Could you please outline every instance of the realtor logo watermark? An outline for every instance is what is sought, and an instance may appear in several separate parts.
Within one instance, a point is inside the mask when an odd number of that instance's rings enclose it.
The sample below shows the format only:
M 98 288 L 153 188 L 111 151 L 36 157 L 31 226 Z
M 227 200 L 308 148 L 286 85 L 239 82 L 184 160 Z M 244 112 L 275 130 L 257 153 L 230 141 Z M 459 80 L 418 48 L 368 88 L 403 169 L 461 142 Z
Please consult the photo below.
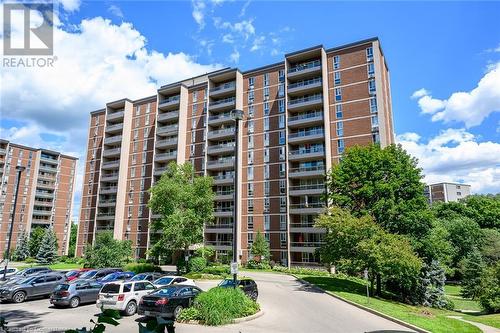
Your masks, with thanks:
M 54 14 L 54 4 L 50 2 L 39 2 L 3 3 L 3 15 L 4 19 L 3 28 L 3 49 L 4 55 L 2 63 L 4 67 L 52 67 L 56 59 L 53 55 L 54 47 L 54 28 L 53 24 Z

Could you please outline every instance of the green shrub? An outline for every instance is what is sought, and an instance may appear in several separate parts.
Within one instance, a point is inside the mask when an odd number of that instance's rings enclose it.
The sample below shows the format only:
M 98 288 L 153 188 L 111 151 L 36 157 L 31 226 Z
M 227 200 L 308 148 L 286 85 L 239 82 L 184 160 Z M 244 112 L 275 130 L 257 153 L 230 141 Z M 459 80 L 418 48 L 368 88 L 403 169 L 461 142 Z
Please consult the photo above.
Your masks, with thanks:
M 199 320 L 200 318 L 200 314 L 199 310 L 195 307 L 194 306 L 192 307 L 183 309 L 177 318 L 177 321 L 182 322 L 187 322 L 193 320 Z
M 35 258 L 29 257 L 27 258 L 26 258 L 24 262 L 28 264 L 32 264 L 37 262 L 37 260 Z
M 213 260 L 215 256 L 215 249 L 211 246 L 201 246 L 195 250 L 195 255 L 198 257 L 202 257 L 206 259 L 208 261 L 213 261 Z
M 231 323 L 234 319 L 248 316 L 254 314 L 259 311 L 260 308 L 258 304 L 246 296 L 240 289 L 226 288 L 219 288 L 215 287 L 208 291 L 197 296 L 194 303 L 194 307 L 199 311 L 199 320 L 206 325 L 215 326 Z
M 276 266 L 272 268 L 274 271 L 286 273 L 291 274 L 305 275 L 318 276 L 330 276 L 329 272 L 325 270 L 308 268 L 297 267 L 289 268 L 281 266 Z
M 201 257 L 191 257 L 189 260 L 188 265 L 190 273 L 191 272 L 202 272 L 204 268 L 205 269 L 207 265 L 207 261 L 205 258 Z
M 137 274 L 147 272 L 161 272 L 161 268 L 152 264 L 146 263 L 128 263 L 130 264 L 126 264 L 123 268 L 124 271 L 131 271 Z
M 60 256 L 58 259 L 59 262 L 63 263 L 67 263 L 69 258 L 67 256 L 63 255 L 64 256 Z
M 444 308 L 447 310 L 453 311 L 455 309 L 455 305 L 453 301 L 450 297 L 446 297 L 444 298 L 446 303 L 445 302 Z
M 219 275 L 210 274 L 204 273 L 195 272 L 191 272 L 184 275 L 187 278 L 195 280 L 219 280 L 224 278 L 223 276 Z
M 482 308 L 489 313 L 496 313 L 500 312 L 500 263 L 498 263 L 494 266 L 485 269 L 481 277 L 481 290 L 479 296 L 479 302 Z
M 209 266 L 203 269 L 202 272 L 202 273 L 218 275 L 225 276 L 230 274 L 230 267 L 227 265 L 222 265 L 218 266 Z
M 246 265 L 246 268 L 252 269 L 256 269 L 267 270 L 271 269 L 271 267 L 267 261 L 263 261 L 249 260 Z

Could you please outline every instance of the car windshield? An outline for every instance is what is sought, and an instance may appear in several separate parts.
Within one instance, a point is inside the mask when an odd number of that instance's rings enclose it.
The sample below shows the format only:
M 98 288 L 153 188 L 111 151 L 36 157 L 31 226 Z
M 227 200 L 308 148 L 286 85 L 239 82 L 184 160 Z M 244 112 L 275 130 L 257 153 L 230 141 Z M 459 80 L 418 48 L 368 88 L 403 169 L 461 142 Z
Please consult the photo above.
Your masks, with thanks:
M 140 274 L 136 275 L 130 280 L 134 281 L 138 281 L 145 280 L 147 278 L 147 274 Z
M 65 275 L 66 277 L 70 277 L 77 276 L 78 275 L 78 271 L 70 271 L 66 273 Z
M 23 275 L 28 271 L 26 270 L 22 270 L 18 271 L 15 275 L 19 275 L 17 276 Z
M 22 280 L 20 280 L 18 284 L 27 284 L 31 282 L 32 281 L 38 277 L 36 276 L 33 276 L 26 278 Z
M 69 290 L 69 286 L 70 288 L 69 284 L 59 284 L 61 285 L 57 285 L 55 289 L 55 291 L 64 291 Z
M 84 279 L 91 278 L 98 272 L 95 270 L 92 271 L 88 271 L 81 275 L 80 278 Z
M 101 293 L 119 293 L 120 289 L 120 285 L 119 284 L 115 284 L 111 283 L 103 286 L 101 290 Z
M 166 285 L 170 284 L 170 283 L 173 279 L 174 278 L 166 277 L 162 277 L 164 278 L 160 278 L 155 281 L 154 280 L 154 284 L 161 285 Z
M 120 274 L 116 273 L 112 273 L 107 275 L 100 281 L 106 282 L 104 281 L 111 281 L 115 280 L 118 276 Z
M 219 283 L 219 286 L 224 287 L 230 287 L 234 286 L 233 280 L 227 279 L 224 280 Z
M 176 292 L 179 289 L 175 287 L 168 287 L 166 288 L 162 288 L 155 291 L 150 294 L 151 295 L 166 297 L 173 296 Z

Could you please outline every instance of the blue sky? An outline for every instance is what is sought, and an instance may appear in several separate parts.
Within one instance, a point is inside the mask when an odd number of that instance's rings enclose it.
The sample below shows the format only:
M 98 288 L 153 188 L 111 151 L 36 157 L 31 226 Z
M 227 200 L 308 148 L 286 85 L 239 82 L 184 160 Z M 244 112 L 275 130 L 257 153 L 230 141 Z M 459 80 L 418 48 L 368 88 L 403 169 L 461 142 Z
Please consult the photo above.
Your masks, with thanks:
M 499 2 L 367 2 L 301 1 L 285 2 L 209 0 L 179 1 L 96 1 L 60 0 L 58 16 L 59 23 L 55 35 L 55 53 L 59 59 L 54 69 L 3 69 L 1 136 L 21 143 L 48 147 L 76 155 L 83 161 L 88 115 L 89 111 L 102 107 L 106 101 L 124 97 L 137 98 L 151 94 L 160 85 L 225 66 L 238 67 L 245 70 L 282 60 L 285 53 L 319 44 L 328 48 L 375 36 L 379 37 L 390 68 L 394 119 L 398 140 L 410 153 L 418 158 L 429 183 L 442 180 L 472 183 L 474 193 L 500 192 L 500 29 L 498 25 Z

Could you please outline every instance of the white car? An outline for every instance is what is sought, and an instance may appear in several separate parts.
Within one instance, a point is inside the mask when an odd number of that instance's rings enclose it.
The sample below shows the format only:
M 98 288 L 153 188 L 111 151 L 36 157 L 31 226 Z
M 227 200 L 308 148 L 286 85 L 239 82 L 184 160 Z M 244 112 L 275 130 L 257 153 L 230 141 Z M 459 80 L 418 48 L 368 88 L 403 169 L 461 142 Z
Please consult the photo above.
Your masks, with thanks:
M 144 281 L 136 281 L 114 282 L 108 283 L 103 286 L 100 291 L 97 299 L 96 306 L 101 309 L 112 309 L 122 311 L 127 317 L 135 314 L 141 298 L 156 289 L 154 285 L 151 282 L 143 280 Z
M 153 283 L 157 289 L 158 288 L 170 285 L 177 284 L 187 285 L 192 286 L 196 286 L 195 282 L 191 279 L 186 278 L 181 276 L 162 276 L 162 277 L 154 281 L 153 282 Z
M 8 269 L 7 267 L 6 277 L 9 277 L 17 273 L 18 271 L 18 269 L 17 268 L 9 267 Z M 5 266 L 4 268 L 0 268 L 0 279 L 4 277 L 3 276 L 5 272 Z

